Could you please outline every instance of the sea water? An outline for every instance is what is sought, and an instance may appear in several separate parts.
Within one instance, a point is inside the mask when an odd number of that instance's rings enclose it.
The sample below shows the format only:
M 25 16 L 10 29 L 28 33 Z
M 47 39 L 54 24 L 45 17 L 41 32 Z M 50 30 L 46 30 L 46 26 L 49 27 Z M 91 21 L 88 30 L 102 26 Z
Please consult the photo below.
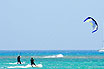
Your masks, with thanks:
M 104 69 L 104 53 L 99 53 L 98 51 L 94 50 L 0 50 L 0 69 Z M 32 68 L 30 64 L 30 59 L 32 56 L 35 60 L 36 65 L 40 65 L 41 67 Z M 19 54 L 21 56 L 21 60 L 23 64 L 17 64 L 17 59 L 16 59 Z

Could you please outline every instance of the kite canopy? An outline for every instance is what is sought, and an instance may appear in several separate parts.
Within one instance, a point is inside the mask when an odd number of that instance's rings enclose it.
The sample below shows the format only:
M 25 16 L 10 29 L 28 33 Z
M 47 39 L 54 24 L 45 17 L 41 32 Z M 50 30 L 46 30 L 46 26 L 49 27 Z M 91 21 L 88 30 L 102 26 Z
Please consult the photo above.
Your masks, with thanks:
M 92 33 L 96 32 L 98 29 L 98 25 L 96 21 L 91 17 L 89 17 L 85 19 L 84 22 L 89 22 L 93 28 L 93 29 Z

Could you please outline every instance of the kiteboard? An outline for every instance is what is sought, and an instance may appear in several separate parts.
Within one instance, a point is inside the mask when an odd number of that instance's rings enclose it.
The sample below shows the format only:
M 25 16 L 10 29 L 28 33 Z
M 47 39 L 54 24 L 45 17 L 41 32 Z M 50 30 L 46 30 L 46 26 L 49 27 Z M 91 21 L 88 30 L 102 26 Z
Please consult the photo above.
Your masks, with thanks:
M 25 64 L 25 62 L 21 62 L 21 64 Z M 18 61 L 17 64 L 20 64 Z

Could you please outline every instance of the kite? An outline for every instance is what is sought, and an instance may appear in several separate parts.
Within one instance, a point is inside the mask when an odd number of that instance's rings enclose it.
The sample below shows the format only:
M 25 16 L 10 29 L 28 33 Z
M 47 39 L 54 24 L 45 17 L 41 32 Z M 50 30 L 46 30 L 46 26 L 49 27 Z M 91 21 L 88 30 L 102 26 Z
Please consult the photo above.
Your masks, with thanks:
M 96 21 L 91 17 L 88 17 L 83 21 L 86 22 L 90 23 L 93 28 L 93 29 L 92 33 L 96 32 L 98 29 L 98 25 Z

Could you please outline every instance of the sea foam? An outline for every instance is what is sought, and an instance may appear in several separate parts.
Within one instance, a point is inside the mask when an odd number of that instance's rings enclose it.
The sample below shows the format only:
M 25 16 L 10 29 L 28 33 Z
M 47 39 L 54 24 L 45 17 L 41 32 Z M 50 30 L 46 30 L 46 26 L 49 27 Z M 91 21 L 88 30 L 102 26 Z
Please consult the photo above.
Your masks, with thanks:
M 46 56 L 42 57 L 44 58 L 60 58 L 65 57 L 61 54 L 56 55 Z
M 29 68 L 33 66 L 27 64 L 29 65 L 23 66 L 10 66 L 6 68 Z M 42 67 L 43 67 L 42 64 L 39 64 L 35 66 L 32 67 Z
M 17 64 L 17 62 L 13 63 L 7 63 L 10 64 Z M 22 62 L 20 63 L 25 64 L 25 62 Z

